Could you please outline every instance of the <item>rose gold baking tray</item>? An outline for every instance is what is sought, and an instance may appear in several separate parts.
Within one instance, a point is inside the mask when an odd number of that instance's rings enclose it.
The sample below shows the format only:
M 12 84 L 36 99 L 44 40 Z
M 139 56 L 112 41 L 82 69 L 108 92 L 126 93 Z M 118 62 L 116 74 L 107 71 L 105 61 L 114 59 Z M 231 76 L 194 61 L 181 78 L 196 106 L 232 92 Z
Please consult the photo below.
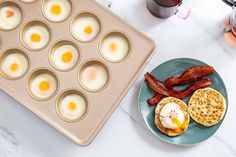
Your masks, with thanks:
M 72 0 L 72 10 L 69 18 L 62 22 L 58 23 L 51 22 L 46 19 L 41 11 L 42 1 L 40 0 L 33 3 L 25 3 L 16 0 L 12 1 L 22 8 L 23 17 L 22 21 L 16 29 L 8 31 L 4 31 L 0 30 L 0 50 L 1 54 L 10 49 L 17 48 L 23 50 L 28 56 L 30 65 L 27 74 L 20 78 L 13 80 L 0 76 L 0 89 L 4 91 L 9 95 L 49 124 L 78 145 L 83 146 L 90 144 L 104 124 L 118 105 L 129 89 L 140 74 L 147 63 L 154 53 L 155 48 L 155 44 L 152 39 L 149 38 L 142 33 L 131 26 L 125 21 L 110 11 L 94 0 Z M 74 122 L 67 122 L 59 117 L 55 108 L 58 97 L 64 92 L 69 90 L 75 90 L 84 94 L 87 99 L 88 105 L 88 109 L 86 115 L 80 121 Z M 44 101 L 39 101 L 30 96 L 27 90 L 27 78 L 37 69 L 47 69 L 54 73 L 58 80 L 59 83 L 57 93 L 49 99 Z M 51 48 L 56 42 L 62 40 L 69 40 L 76 44 L 80 50 L 80 59 L 76 67 L 67 72 L 59 71 L 52 66 L 48 58 Z M 109 72 L 109 82 L 105 88 L 98 92 L 90 92 L 81 87 L 78 80 L 78 70 L 89 61 L 98 61 L 106 66 Z M 121 32 L 130 40 L 130 53 L 126 59 L 117 63 L 113 63 L 105 60 L 101 55 L 99 51 L 99 45 L 104 36 L 111 32 Z M 87 43 L 77 41 L 70 33 L 70 23 L 74 16 L 83 12 L 89 12 L 97 16 L 101 24 L 101 30 L 97 38 Z M 21 30 L 25 24 L 35 20 L 41 21 L 48 25 L 51 32 L 51 36 L 50 43 L 44 48 L 38 51 L 32 51 L 24 47 L 21 42 L 20 35 Z

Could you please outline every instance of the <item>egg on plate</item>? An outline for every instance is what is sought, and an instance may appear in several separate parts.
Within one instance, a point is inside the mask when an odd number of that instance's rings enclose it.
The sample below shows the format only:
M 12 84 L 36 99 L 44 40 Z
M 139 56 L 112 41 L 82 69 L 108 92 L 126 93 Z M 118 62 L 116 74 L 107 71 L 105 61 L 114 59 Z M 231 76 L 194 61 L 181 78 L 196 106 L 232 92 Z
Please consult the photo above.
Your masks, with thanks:
M 6 5 L 8 6 L 0 7 L 0 29 L 5 30 L 9 30 L 13 29 L 17 27 L 21 21 L 22 17 L 22 13 L 21 10 L 18 6 L 12 5 Z
M 95 38 L 96 38 L 99 33 L 101 28 L 100 23 L 98 19 L 95 15 L 88 13 L 83 13 L 78 15 L 77 15 L 72 22 L 71 27 L 71 31 L 73 36 L 78 40 L 83 42 L 87 42 Z
M 57 106 L 57 110 L 61 118 L 62 118 L 69 121 L 74 121 L 78 120 L 83 117 L 86 112 L 87 108 L 87 103 L 85 99 L 85 98 L 80 95 L 76 93 L 73 93 L 66 95 L 58 102 Z
M 69 69 L 74 67 L 77 63 L 79 59 L 79 53 L 78 48 L 71 44 L 64 44 L 54 48 L 51 53 L 50 59 L 52 63 L 57 69 L 62 70 L 69 70 Z
M 160 131 L 165 134 L 169 136 L 176 136 L 181 134 L 187 130 L 190 118 L 190 117 L 188 113 L 188 108 L 186 104 L 181 100 L 173 97 L 166 97 L 168 98 L 164 98 L 161 102 L 159 102 L 155 110 L 155 118 L 154 120 L 155 124 Z
M 44 48 L 49 42 L 50 38 L 50 34 L 49 30 L 46 26 L 42 25 L 34 25 L 29 27 L 27 27 L 24 31 L 23 29 L 22 39 L 25 46 L 32 50 L 38 50 Z
M 128 56 L 130 49 L 130 45 L 128 40 L 125 36 L 120 33 L 110 33 L 112 34 L 108 34 L 102 41 L 100 46 L 101 55 L 107 60 L 111 62 L 119 62 L 126 58 Z
M 52 74 L 48 73 L 39 73 L 34 76 L 29 83 L 29 89 L 33 97 L 37 98 L 38 99 L 46 99 L 50 97 L 56 93 L 58 83 L 56 79 Z
M 22 51 L 18 50 L 14 50 L 2 58 L 1 59 L 1 70 L 3 74 L 7 77 L 14 78 L 18 78 L 24 75 L 26 72 L 28 68 L 29 63 L 28 62 L 28 58 L 24 55 Z
M 90 64 L 84 67 L 80 73 L 79 75 L 79 79 L 83 87 L 90 91 L 97 91 L 101 89 L 107 84 L 108 80 L 108 70 L 103 66 L 99 64 L 93 63 L 95 64 Z
M 45 0 L 42 8 L 43 10 L 44 16 L 49 20 L 53 22 L 60 22 L 66 19 L 69 15 L 71 11 L 71 2 L 68 0 Z

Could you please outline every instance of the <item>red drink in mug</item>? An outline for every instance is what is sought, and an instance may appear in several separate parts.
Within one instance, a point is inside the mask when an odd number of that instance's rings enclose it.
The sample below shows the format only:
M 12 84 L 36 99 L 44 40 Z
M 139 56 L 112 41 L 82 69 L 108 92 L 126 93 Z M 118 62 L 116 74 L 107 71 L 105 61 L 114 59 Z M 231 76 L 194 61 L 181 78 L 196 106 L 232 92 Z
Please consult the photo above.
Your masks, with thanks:
M 167 18 L 175 14 L 177 14 L 180 18 L 184 19 L 188 17 L 190 13 L 190 10 L 185 8 L 184 10 L 183 7 L 179 7 L 182 5 L 182 0 L 147 0 L 147 6 L 150 12 L 155 16 L 161 18 Z

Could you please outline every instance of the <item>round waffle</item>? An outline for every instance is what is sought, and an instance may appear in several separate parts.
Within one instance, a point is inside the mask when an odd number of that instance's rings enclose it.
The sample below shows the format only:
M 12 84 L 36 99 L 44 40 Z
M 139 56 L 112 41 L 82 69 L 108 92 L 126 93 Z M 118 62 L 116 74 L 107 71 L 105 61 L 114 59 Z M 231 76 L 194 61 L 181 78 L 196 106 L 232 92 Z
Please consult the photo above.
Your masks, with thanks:
M 222 94 L 211 88 L 207 88 L 203 89 L 200 89 L 196 91 L 195 92 L 192 96 L 189 102 L 189 112 L 192 119 L 198 123 L 199 123 L 205 126 L 212 126 L 218 123 L 224 117 L 226 109 L 226 105 L 224 97 L 223 98 Z

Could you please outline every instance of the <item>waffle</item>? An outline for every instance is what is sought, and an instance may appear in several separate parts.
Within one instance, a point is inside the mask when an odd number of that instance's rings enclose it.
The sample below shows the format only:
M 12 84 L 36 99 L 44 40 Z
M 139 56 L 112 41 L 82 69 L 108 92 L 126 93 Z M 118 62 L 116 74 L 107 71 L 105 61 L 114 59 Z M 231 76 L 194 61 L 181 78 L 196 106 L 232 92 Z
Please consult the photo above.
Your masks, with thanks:
M 224 97 L 223 98 L 222 94 L 211 88 L 207 88 L 203 89 L 200 89 L 196 91 L 195 92 L 192 96 L 189 102 L 189 112 L 192 119 L 198 123 L 199 123 L 205 126 L 212 126 L 218 123 L 224 117 L 226 109 L 226 105 Z

